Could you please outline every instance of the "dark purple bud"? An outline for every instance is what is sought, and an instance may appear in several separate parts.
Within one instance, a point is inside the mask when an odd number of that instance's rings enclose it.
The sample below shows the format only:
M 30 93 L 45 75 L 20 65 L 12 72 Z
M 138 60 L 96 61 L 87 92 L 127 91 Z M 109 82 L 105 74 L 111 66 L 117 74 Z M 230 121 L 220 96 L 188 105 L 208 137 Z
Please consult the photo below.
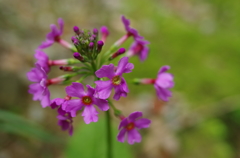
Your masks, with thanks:
M 111 60 L 124 53 L 125 53 L 126 49 L 125 51 L 125 48 L 120 48 L 117 52 L 113 53 L 109 59 L 110 60 Z
M 74 53 L 73 54 L 74 58 L 79 59 L 77 60 L 83 61 L 83 57 L 79 54 L 81 53 L 76 52 Z
M 91 50 L 94 46 L 94 43 L 92 42 L 89 43 L 89 47 Z
M 80 31 L 78 26 L 74 26 L 73 29 L 73 30 L 76 34 L 80 34 Z
M 102 47 L 104 45 L 103 41 L 98 41 L 97 43 L 98 47 Z
M 60 66 L 59 69 L 62 70 L 65 68 L 62 66 Z
M 126 49 L 125 51 L 125 48 L 120 48 L 117 53 L 120 55 L 121 54 L 125 53 Z
M 96 39 L 96 35 L 92 35 L 93 38 Z
M 93 34 L 96 35 L 98 34 L 98 29 L 94 28 L 93 30 Z

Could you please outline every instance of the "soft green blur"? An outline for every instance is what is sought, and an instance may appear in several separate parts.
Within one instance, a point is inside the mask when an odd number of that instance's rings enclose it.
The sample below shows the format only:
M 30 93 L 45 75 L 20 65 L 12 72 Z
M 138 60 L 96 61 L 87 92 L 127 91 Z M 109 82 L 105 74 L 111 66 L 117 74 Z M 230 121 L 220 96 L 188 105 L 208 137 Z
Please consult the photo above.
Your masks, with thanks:
M 114 152 L 117 157 L 158 158 L 236 158 L 240 156 L 240 85 L 239 81 L 240 75 L 240 5 L 239 0 L 214 0 L 210 1 L 188 0 L 114 0 L 110 1 L 104 0 L 56 0 L 52 1 L 46 0 L 37 1 L 27 0 L 1 0 L 0 5 L 0 88 L 0 158 L 17 157 L 31 158 L 35 157 L 46 158 L 58 157 L 75 158 L 104 157 L 106 148 L 104 121 L 106 116 L 101 113 L 99 122 L 86 125 L 82 122 L 82 117 L 78 116 L 74 123 L 75 133 L 71 138 L 57 126 L 56 111 L 49 108 L 42 109 L 40 103 L 31 100 L 31 95 L 27 93 L 29 83 L 25 75 L 35 63 L 33 55 L 36 48 L 44 39 L 49 30 L 49 25 L 56 22 L 60 16 L 64 19 L 65 25 L 63 38 L 69 42 L 72 35 L 72 27 L 76 25 L 82 28 L 88 29 L 99 28 L 104 25 L 110 29 L 110 35 L 104 47 L 104 51 L 125 33 L 120 17 L 124 15 L 131 20 L 131 26 L 137 29 L 141 35 L 150 42 L 150 54 L 145 62 L 140 62 L 137 57 L 130 58 L 130 62 L 134 63 L 135 67 L 132 73 L 125 75 L 130 89 L 129 96 L 113 103 L 127 114 L 135 110 L 143 111 L 145 117 L 153 121 L 151 128 L 141 131 L 143 138 L 142 143 L 131 146 L 126 143 L 122 144 L 116 141 L 117 128 L 119 121 L 113 117 L 114 143 Z M 164 65 L 171 65 L 170 73 L 174 74 L 175 86 L 172 90 L 174 95 L 168 104 L 157 101 L 153 86 L 137 86 L 130 83 L 133 78 L 155 78 L 159 68 Z M 52 59 L 71 58 L 71 53 L 55 43 L 51 48 L 45 50 Z M 65 95 L 63 87 L 52 87 L 52 97 L 61 97 Z M 56 67 L 51 75 L 55 76 L 61 74 Z M 132 41 L 130 40 L 123 45 L 128 48 Z

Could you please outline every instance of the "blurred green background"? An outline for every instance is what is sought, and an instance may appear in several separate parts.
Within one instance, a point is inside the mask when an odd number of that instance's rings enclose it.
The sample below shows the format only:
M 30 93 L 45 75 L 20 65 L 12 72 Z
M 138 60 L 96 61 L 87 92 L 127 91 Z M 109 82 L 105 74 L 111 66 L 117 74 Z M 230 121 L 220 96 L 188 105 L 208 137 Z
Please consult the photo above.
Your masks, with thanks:
M 36 48 L 44 39 L 49 30 L 49 25 L 56 22 L 60 16 L 64 19 L 65 25 L 63 38 L 69 42 L 73 34 L 72 27 L 76 25 L 88 29 L 99 28 L 104 25 L 110 29 L 110 36 L 107 41 L 105 48 L 110 46 L 125 33 L 120 17 L 124 15 L 131 20 L 131 26 L 137 29 L 146 40 L 150 41 L 150 53 L 148 59 L 142 63 L 135 57 L 129 60 L 135 64 L 135 68 L 132 73 L 125 75 L 129 82 L 130 92 L 129 96 L 114 103 L 127 115 L 135 110 L 144 111 L 144 117 L 152 120 L 151 128 L 141 131 L 143 138 L 142 143 L 131 146 L 126 143 L 122 144 L 116 141 L 117 127 L 119 121 L 113 117 L 112 121 L 114 132 L 113 137 L 115 157 L 159 158 L 240 158 L 240 82 L 240 5 L 239 0 L 200 0 L 114 0 L 110 1 L 104 0 L 56 0 L 52 1 L 46 0 L 37 1 L 27 0 L 0 0 L 0 114 L 0 158 L 12 158 L 19 157 L 30 158 L 34 157 L 45 158 L 56 157 L 65 158 L 86 158 L 105 157 L 106 144 L 105 139 L 105 129 L 104 114 L 100 115 L 99 122 L 85 125 L 80 115 L 74 120 L 75 134 L 70 138 L 67 132 L 63 132 L 57 124 L 56 111 L 49 108 L 42 109 L 40 103 L 31 100 L 31 95 L 27 93 L 29 82 L 25 75 L 33 66 L 35 61 L 33 55 Z M 131 79 L 137 77 L 155 78 L 159 68 L 164 65 L 171 65 L 170 72 L 174 74 L 175 87 L 173 89 L 173 96 L 167 104 L 156 99 L 154 88 L 150 86 L 139 86 L 131 85 Z M 51 48 L 45 50 L 52 60 L 71 57 L 71 53 L 55 43 Z M 52 87 L 52 97 L 63 97 L 64 93 L 64 87 Z M 52 76 L 59 74 L 57 67 Z M 131 41 L 123 45 L 128 48 Z

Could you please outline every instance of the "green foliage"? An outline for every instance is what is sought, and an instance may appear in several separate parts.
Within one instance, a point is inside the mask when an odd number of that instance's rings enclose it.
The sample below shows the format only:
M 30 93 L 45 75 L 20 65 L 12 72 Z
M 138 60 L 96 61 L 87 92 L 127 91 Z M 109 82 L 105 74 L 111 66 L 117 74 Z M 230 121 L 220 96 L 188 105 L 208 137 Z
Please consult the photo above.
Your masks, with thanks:
M 0 110 L 0 131 L 3 132 L 9 133 L 25 137 L 30 138 L 41 140 L 46 142 L 50 142 L 55 143 L 62 141 L 61 140 L 55 136 L 42 129 L 35 124 L 22 117 L 15 114 L 14 113 L 2 110 Z

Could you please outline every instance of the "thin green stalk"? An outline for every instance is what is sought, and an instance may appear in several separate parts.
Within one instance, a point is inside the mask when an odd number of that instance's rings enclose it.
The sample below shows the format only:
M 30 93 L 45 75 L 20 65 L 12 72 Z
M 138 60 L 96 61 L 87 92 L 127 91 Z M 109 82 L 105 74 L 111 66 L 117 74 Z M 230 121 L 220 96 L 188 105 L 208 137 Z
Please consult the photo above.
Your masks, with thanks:
M 111 133 L 112 135 L 111 129 L 111 125 L 110 114 L 110 110 L 106 111 L 106 118 L 107 132 L 106 131 L 107 137 L 107 158 L 113 158 L 112 145 L 112 139 L 111 141 L 112 136 Z

